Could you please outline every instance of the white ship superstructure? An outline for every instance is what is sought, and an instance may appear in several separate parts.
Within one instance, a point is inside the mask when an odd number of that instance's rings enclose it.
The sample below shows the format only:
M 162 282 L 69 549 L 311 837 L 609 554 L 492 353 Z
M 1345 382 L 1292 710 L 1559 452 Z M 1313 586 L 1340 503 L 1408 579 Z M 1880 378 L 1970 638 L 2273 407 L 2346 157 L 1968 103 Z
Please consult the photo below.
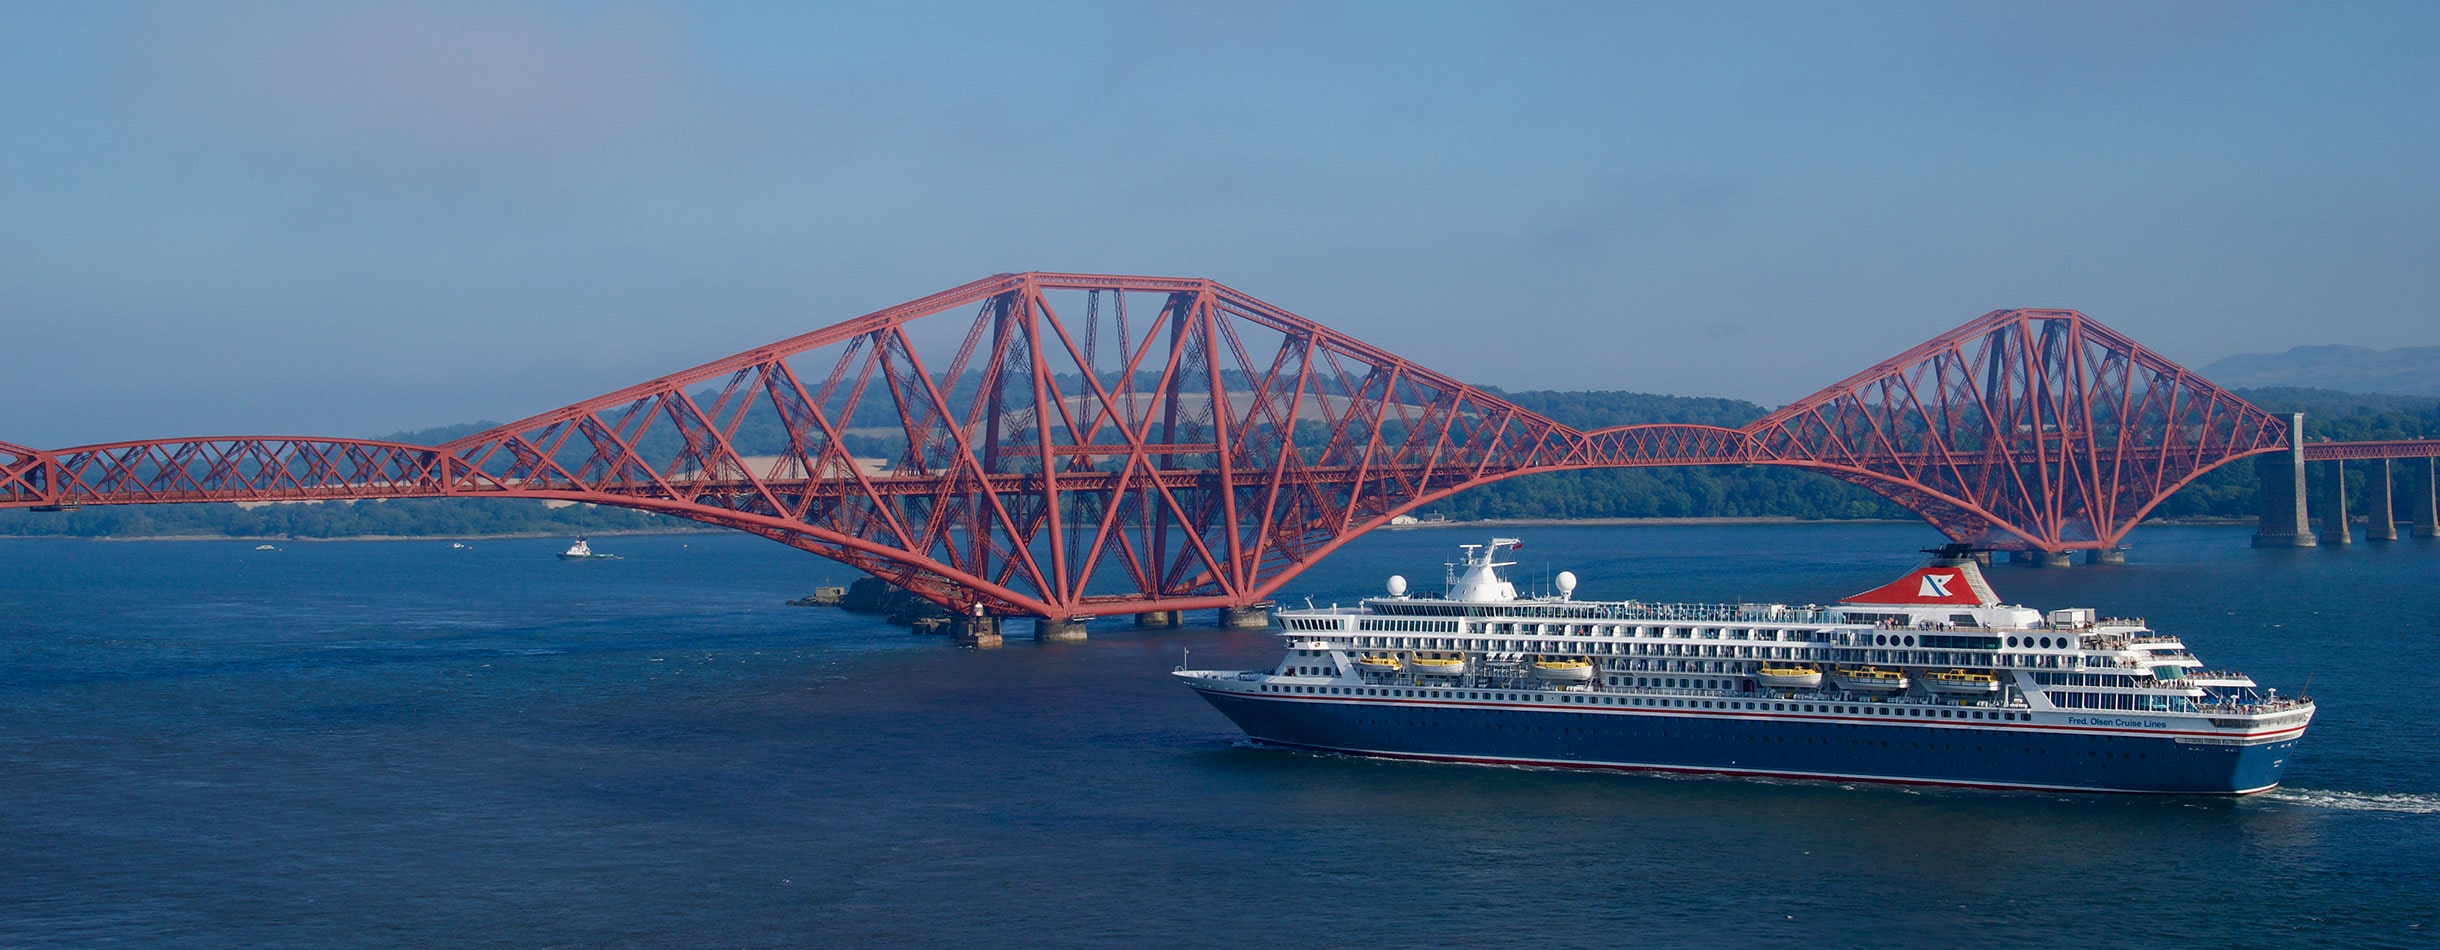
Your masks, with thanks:
M 2315 710 L 2308 700 L 2281 696 L 2239 673 L 2206 669 L 2178 638 L 2153 631 L 2141 619 L 2105 618 L 2088 609 L 2042 611 L 2001 603 L 1967 551 L 1951 548 L 1894 583 L 1824 606 L 1577 601 L 1571 573 L 1556 575 L 1554 596 L 1520 598 L 1504 572 L 1513 538 L 1464 547 L 1439 596 L 1411 596 L 1402 577 L 1357 606 L 1280 610 L 1287 657 L 1272 671 L 1181 671 L 1179 675 L 1260 741 L 1352 753 L 1485 762 L 1701 771 L 2027 788 L 2240 793 L 2270 788 Z

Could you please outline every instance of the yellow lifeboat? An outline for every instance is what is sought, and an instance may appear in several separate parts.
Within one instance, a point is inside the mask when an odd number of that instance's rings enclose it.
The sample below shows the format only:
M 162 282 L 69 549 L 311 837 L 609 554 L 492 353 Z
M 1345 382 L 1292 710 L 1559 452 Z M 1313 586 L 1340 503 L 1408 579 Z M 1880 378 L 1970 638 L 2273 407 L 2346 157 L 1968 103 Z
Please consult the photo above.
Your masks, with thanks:
M 1408 661 L 1408 668 L 1417 675 L 1448 676 L 1461 676 L 1468 670 L 1466 660 L 1462 655 L 1446 654 L 1437 655 L 1417 654 Z
M 1901 672 L 1869 667 L 1857 668 L 1838 668 L 1832 673 L 1832 678 L 1840 688 L 1854 692 L 1891 693 L 1906 690 L 1910 680 Z
M 1375 673 L 1396 673 L 1405 667 L 1399 657 L 1393 654 L 1366 653 L 1359 656 L 1356 663 L 1360 671 Z
M 1994 693 L 2000 688 L 1996 676 L 1991 673 L 1960 670 L 1926 673 L 1924 679 L 1928 688 L 1936 692 L 1954 694 L 1980 695 Z
M 1818 689 L 1823 683 L 1824 675 L 1819 668 L 1807 666 L 1773 667 L 1765 665 L 1756 669 L 1752 677 L 1758 685 L 1766 689 Z
M 1586 683 L 1592 681 L 1594 674 L 1593 665 L 1589 660 L 1561 657 L 1540 657 L 1530 662 L 1529 667 L 1534 676 L 1545 681 L 1557 683 Z

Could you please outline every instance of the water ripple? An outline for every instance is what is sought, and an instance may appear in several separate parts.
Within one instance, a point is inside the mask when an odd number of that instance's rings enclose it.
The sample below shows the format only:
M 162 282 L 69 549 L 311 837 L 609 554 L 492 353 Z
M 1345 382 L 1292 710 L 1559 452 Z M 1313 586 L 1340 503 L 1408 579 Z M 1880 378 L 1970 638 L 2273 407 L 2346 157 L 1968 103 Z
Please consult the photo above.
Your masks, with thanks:
M 2293 788 L 2277 788 L 2261 793 L 2262 799 L 2316 807 L 2355 811 L 2413 814 L 2440 814 L 2440 794 L 2418 793 L 2375 793 Z

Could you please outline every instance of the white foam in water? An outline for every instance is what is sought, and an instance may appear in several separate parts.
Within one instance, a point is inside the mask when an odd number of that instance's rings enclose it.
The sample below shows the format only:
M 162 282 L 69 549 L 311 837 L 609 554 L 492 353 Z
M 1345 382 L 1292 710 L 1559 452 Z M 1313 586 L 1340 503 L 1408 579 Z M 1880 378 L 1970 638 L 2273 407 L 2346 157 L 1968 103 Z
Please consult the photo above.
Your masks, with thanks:
M 2400 793 L 2363 793 L 2295 788 L 2277 788 L 2261 793 L 2261 798 L 2296 804 L 2335 809 L 2413 814 L 2440 814 L 2440 794 Z

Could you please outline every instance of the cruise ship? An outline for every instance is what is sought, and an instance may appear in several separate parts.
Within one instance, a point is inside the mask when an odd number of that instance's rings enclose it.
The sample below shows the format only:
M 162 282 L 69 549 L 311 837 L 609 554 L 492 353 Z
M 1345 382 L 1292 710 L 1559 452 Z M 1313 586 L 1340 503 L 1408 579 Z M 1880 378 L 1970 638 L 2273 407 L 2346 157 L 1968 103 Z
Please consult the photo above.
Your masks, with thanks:
M 1517 538 L 1463 546 L 1439 596 L 1410 594 L 1401 576 L 1358 605 L 1278 610 L 1286 656 L 1269 670 L 1178 670 L 1175 675 L 1262 744 L 1337 753 L 1476 764 L 1679 772 L 2029 790 L 2240 795 L 2272 788 L 2315 711 L 2309 698 L 2283 696 L 2240 673 L 2207 669 L 2177 637 L 2154 632 L 2141 619 L 2102 618 L 2090 609 L 2037 610 L 2001 603 L 1967 547 L 1934 548 L 1929 562 L 1894 582 L 1830 605 L 1686 604 L 1575 600 L 1573 574 L 1555 575 L 1550 596 L 1519 597 L 1506 571 Z

